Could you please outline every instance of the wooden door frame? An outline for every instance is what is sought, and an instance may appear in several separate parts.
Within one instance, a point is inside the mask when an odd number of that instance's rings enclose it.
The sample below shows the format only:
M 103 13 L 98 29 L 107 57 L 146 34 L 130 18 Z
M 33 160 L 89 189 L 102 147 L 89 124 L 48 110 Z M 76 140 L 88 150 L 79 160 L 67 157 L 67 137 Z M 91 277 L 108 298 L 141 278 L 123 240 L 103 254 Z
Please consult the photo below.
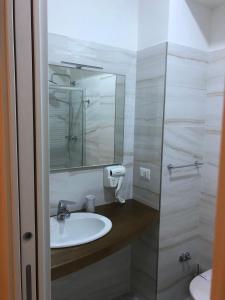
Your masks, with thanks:
M 16 98 L 15 75 L 14 31 L 13 22 L 13 1 L 9 0 L 2 0 L 0 3 L 0 61 L 1 68 L 0 73 L 0 138 L 1 142 L 0 157 L 0 162 L 1 166 L 0 171 L 0 227 L 1 236 L 0 257 L 0 299 L 22 300 L 21 287 L 21 264 L 20 241 L 19 197 L 18 169 L 17 134 L 17 119 Z
M 21 236 L 30 231 L 34 237 L 27 242 L 21 239 L 22 275 L 23 300 L 30 299 L 26 294 L 28 285 L 26 285 L 27 279 L 25 274 L 27 266 L 31 265 L 31 283 L 30 288 L 32 296 L 32 300 L 50 300 L 51 296 L 50 289 L 51 282 L 50 271 L 50 246 L 49 213 L 49 194 L 48 190 L 49 170 L 48 156 L 49 158 L 48 141 L 48 58 L 47 51 L 48 47 L 47 34 L 47 0 L 14 0 L 14 13 L 16 49 L 17 93 L 19 154 L 20 198 L 21 228 Z
M 0 299 L 9 300 L 18 300 L 27 299 L 26 288 L 26 278 L 22 281 L 25 271 L 24 266 L 30 259 L 34 261 L 35 271 L 32 288 L 32 299 L 50 300 L 50 269 L 49 224 L 48 181 L 48 153 L 47 126 L 48 89 L 47 73 L 48 69 L 47 56 L 47 0 L 24 0 L 22 5 L 22 0 L 1 0 L 0 5 L 0 135 L 1 144 L 0 151 L 0 230 L 1 234 L 0 255 Z M 25 196 L 28 206 L 35 198 L 35 216 L 32 222 L 36 222 L 35 227 L 31 228 L 33 232 L 32 247 L 23 240 L 23 230 L 30 230 L 25 217 L 21 219 L 21 212 L 25 212 L 21 202 Z M 30 180 L 30 174 L 34 180 L 34 186 L 33 193 L 27 193 L 26 178 Z M 30 73 L 26 85 L 28 90 L 21 88 L 21 82 L 27 74 L 27 69 Z M 23 108 L 27 111 L 26 103 L 29 107 L 29 115 L 24 115 Z M 22 150 L 29 154 L 26 160 Z M 33 93 L 26 94 L 31 87 Z M 27 142 L 30 136 L 34 142 Z M 27 39 L 30 31 L 30 44 Z M 38 254 L 33 256 L 32 249 Z M 27 143 L 24 150 L 23 141 Z M 32 64 L 29 59 L 32 55 Z M 27 57 L 24 50 L 28 53 Z M 29 51 L 32 53 L 30 57 Z
M 47 0 L 34 0 L 32 8 L 33 47 L 34 77 L 34 112 L 35 134 L 35 158 L 36 198 L 36 207 L 37 245 L 37 271 L 38 283 L 37 281 L 38 297 L 39 300 L 51 300 L 51 263 L 50 240 L 50 220 L 49 197 L 49 157 L 48 134 L 48 52 L 48 36 L 47 13 Z
M 212 292 L 211 299 L 214 300 L 225 300 L 225 115 L 224 113 L 223 122 L 222 136 L 221 155 L 220 164 L 219 185 L 217 205 L 216 224 L 215 237 L 214 249 L 213 272 Z M 225 109 L 224 112 L 225 114 Z

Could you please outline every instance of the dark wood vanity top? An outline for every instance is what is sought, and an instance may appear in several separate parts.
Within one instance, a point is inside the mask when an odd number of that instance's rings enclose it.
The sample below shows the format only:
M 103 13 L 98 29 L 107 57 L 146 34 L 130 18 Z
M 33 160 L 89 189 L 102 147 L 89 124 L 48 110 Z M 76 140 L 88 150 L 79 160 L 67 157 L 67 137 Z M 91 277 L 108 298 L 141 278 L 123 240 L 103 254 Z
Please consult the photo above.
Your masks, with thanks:
M 157 211 L 149 207 L 134 200 L 129 200 L 123 205 L 117 203 L 113 203 L 96 207 L 96 213 L 106 216 L 112 221 L 112 230 L 105 236 L 97 240 L 87 244 L 68 248 L 51 249 L 51 272 L 52 280 L 59 278 L 81 269 L 104 258 L 121 249 L 144 232 L 152 224 L 157 220 L 159 216 Z

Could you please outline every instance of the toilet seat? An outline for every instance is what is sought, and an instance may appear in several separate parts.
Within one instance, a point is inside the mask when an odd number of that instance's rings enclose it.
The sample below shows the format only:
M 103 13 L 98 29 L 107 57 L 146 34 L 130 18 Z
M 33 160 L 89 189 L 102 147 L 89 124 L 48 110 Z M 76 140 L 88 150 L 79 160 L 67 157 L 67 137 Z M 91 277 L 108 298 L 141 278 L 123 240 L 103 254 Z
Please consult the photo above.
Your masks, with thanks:
M 190 285 L 190 293 L 194 300 L 210 300 L 211 285 L 212 271 L 213 270 L 209 270 L 209 271 L 203 273 L 193 279 Z

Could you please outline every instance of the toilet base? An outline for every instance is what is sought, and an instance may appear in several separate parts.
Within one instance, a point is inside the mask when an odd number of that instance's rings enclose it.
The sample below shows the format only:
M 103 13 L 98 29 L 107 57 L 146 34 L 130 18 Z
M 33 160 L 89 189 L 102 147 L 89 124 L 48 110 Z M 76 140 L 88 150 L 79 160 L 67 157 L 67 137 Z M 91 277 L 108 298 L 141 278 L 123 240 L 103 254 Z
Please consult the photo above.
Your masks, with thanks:
M 190 293 L 193 299 L 194 300 L 210 300 L 211 284 L 212 270 L 210 270 L 208 271 L 203 273 L 196 277 L 191 281 L 190 288 Z

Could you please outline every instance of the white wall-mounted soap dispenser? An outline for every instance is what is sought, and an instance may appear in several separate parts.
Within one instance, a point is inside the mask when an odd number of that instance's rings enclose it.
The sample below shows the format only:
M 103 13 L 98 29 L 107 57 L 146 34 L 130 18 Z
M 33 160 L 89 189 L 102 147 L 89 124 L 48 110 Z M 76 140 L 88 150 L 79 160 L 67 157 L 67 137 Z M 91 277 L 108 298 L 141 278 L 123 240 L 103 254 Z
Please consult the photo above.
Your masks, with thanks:
M 109 188 L 115 188 L 115 197 L 119 202 L 123 204 L 125 203 L 125 199 L 122 198 L 118 195 L 123 183 L 124 178 L 126 173 L 126 169 L 125 167 L 121 165 L 116 165 L 118 166 L 109 166 L 104 168 L 104 187 Z

